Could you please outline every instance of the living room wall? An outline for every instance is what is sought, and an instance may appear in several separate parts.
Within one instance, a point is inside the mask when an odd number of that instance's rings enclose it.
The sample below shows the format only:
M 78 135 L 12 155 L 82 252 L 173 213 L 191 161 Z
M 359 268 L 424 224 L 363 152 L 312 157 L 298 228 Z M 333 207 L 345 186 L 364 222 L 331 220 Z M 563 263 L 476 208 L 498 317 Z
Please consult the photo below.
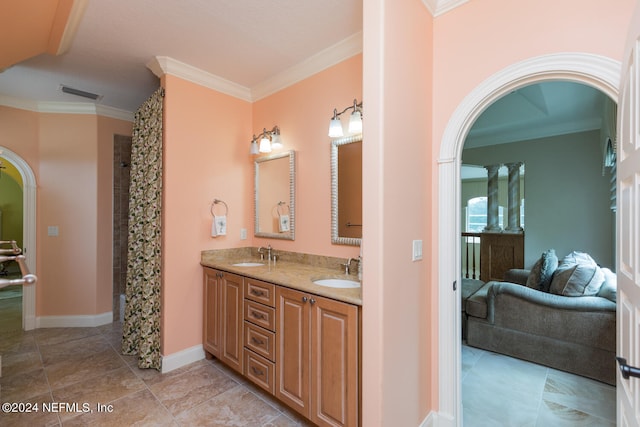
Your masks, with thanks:
M 609 209 L 610 202 L 609 173 L 602 174 L 602 159 L 600 132 L 598 130 L 532 140 L 463 150 L 463 164 L 483 165 L 523 161 L 525 165 L 525 267 L 530 268 L 545 249 L 554 248 L 560 258 L 575 250 L 589 253 L 601 265 L 615 270 L 615 247 L 614 243 L 615 229 L 614 212 Z

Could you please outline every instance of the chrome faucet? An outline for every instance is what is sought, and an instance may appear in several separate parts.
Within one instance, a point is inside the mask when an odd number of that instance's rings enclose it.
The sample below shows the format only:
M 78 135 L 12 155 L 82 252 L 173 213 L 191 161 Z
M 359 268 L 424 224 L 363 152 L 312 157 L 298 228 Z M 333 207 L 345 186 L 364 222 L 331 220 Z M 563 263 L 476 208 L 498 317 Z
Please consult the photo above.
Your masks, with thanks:
M 345 274 L 350 274 L 350 267 L 352 262 L 354 262 L 354 261 L 359 263 L 360 259 L 358 258 L 348 258 L 347 262 L 343 264 L 340 265 L 345 268 Z
M 267 260 L 270 261 L 272 257 L 271 250 L 272 252 L 272 246 L 271 248 L 270 243 L 266 248 L 262 247 L 262 246 L 258 248 L 258 252 L 260 255 L 260 259 L 263 260 L 264 260 L 264 252 L 266 249 L 267 253 Z

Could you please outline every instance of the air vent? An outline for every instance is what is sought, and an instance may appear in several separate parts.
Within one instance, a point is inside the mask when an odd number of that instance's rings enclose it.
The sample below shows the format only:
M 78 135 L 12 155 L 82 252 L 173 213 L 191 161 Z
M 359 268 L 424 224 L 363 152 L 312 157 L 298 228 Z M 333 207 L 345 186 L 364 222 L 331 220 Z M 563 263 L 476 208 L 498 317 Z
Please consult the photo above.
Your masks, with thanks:
M 69 86 L 61 85 L 60 88 L 62 92 L 82 97 L 94 100 L 98 100 L 102 98 L 102 96 L 100 95 L 70 87 Z

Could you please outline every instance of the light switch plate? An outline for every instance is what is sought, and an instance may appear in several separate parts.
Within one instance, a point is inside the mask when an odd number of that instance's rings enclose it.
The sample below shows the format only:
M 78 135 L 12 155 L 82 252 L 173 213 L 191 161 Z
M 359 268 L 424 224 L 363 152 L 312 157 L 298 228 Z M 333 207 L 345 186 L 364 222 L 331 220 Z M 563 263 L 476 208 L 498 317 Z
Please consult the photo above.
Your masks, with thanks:
M 240 239 L 242 240 L 246 240 L 247 238 L 247 230 L 246 228 L 242 228 L 240 231 Z
M 50 236 L 57 237 L 59 234 L 59 230 L 58 226 L 48 226 L 48 236 Z
M 422 240 L 413 240 L 412 247 L 412 261 L 415 261 L 422 260 L 423 243 Z

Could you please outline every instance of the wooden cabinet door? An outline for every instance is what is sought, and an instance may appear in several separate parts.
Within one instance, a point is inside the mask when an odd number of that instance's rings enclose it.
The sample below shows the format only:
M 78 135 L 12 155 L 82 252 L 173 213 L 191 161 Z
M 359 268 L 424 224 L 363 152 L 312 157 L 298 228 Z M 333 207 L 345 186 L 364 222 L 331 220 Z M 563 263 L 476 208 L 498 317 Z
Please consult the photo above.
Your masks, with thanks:
M 203 339 L 205 351 L 216 357 L 220 358 L 220 351 L 221 347 L 220 343 L 221 329 L 220 306 L 221 295 L 218 283 L 220 272 L 209 268 L 204 268 L 204 305 Z
M 311 401 L 312 421 L 321 426 L 357 426 L 358 418 L 358 386 L 359 382 L 358 373 L 358 308 L 352 305 L 316 296 L 310 296 L 311 316 L 311 359 Z
M 221 353 L 219 358 L 232 368 L 242 374 L 244 361 L 243 352 L 243 301 L 244 297 L 243 292 L 243 278 L 240 276 L 224 272 L 220 278 L 221 294 L 221 317 L 222 321 L 221 342 Z
M 277 316 L 276 329 L 278 336 L 278 347 L 276 353 L 276 396 L 286 404 L 307 418 L 310 417 L 309 385 L 310 381 L 310 328 L 309 324 L 310 316 L 310 309 L 309 298 L 303 293 L 288 288 L 278 287 L 276 291 L 276 299 L 277 303 L 276 310 Z

